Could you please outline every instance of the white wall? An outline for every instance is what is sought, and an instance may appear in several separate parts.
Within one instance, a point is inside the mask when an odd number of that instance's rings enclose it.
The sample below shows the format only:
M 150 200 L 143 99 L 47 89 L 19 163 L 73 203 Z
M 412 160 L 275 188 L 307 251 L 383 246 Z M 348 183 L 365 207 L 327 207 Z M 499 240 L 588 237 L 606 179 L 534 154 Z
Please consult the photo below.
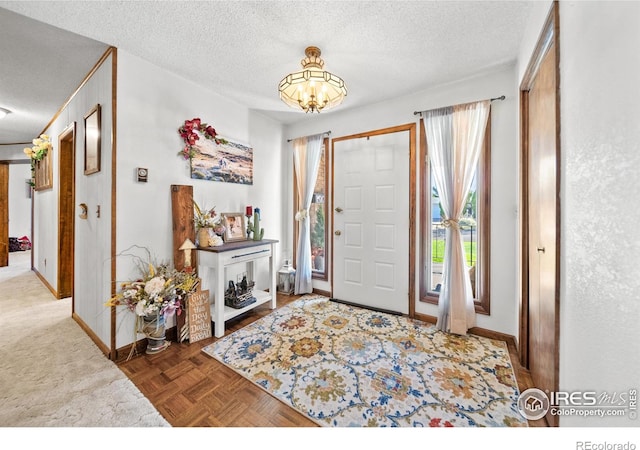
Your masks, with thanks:
M 281 153 L 282 125 L 230 100 L 120 50 L 118 54 L 118 116 L 117 167 L 118 179 L 116 191 L 117 205 L 117 254 L 125 252 L 133 246 L 146 247 L 154 260 L 172 262 L 173 254 L 170 185 L 193 185 L 194 198 L 201 206 L 216 207 L 217 212 L 244 212 L 247 204 L 261 209 L 261 225 L 265 230 L 265 238 L 283 240 L 282 188 L 283 164 Z M 196 117 L 213 126 L 220 135 L 252 147 L 254 151 L 254 177 L 252 185 L 246 185 L 191 179 L 188 162 L 177 155 L 184 145 L 177 131 L 184 121 Z M 133 316 L 123 309 L 119 315 L 116 348 L 132 342 Z M 117 256 L 117 281 L 131 280 L 137 274 L 131 257 Z M 149 170 L 148 183 L 138 183 L 134 178 L 135 167 L 145 167 Z M 257 283 L 266 283 L 266 274 L 263 269 L 258 275 Z M 145 256 L 144 251 L 134 249 L 137 256 Z
M 636 236 L 640 216 L 636 208 L 640 194 L 638 179 L 640 163 L 640 113 L 639 98 L 640 56 L 637 49 L 640 38 L 640 2 L 560 2 L 560 11 L 561 199 L 560 368 L 560 391 L 588 391 L 612 394 L 638 389 L 640 368 L 639 293 L 640 240 Z M 626 417 L 582 418 L 578 416 L 560 416 L 560 426 L 638 426 L 639 422 Z M 534 42 L 540 33 L 550 3 L 537 5 L 538 14 L 533 15 L 525 42 Z M 522 45 L 519 60 L 519 81 L 531 56 L 532 46 Z
M 55 292 L 57 288 L 58 266 L 58 215 L 60 176 L 59 165 L 60 150 L 57 137 L 75 123 L 76 130 L 75 139 L 76 146 L 75 163 L 75 204 L 86 203 L 89 207 L 89 218 L 81 221 L 75 213 L 74 284 L 74 313 L 104 342 L 109 343 L 109 315 L 105 313 L 104 303 L 110 295 L 110 267 L 108 257 L 111 244 L 111 170 L 111 57 L 106 61 L 78 91 L 44 132 L 50 136 L 53 145 L 52 160 L 52 188 L 33 192 L 33 214 L 34 232 L 32 237 L 34 267 Z M 89 177 L 84 175 L 84 117 L 92 107 L 98 103 L 102 105 L 102 171 Z M 101 218 L 97 219 L 96 206 L 101 204 Z M 14 159 L 20 153 L 15 148 Z M 26 147 L 31 145 L 21 145 L 20 152 Z M 30 169 L 26 176 L 30 177 Z
M 530 13 L 519 48 L 519 55 L 517 63 L 517 85 L 519 86 L 522 79 L 527 68 L 532 54 L 535 49 L 553 2 L 550 0 L 540 0 L 533 3 Z
M 30 147 L 32 146 L 31 142 L 21 144 L 0 144 L 0 160 L 5 161 L 12 161 L 21 160 L 28 161 L 28 158 L 23 151 L 25 147 Z
M 496 67 L 492 71 L 449 84 L 439 86 L 390 101 L 358 109 L 337 110 L 315 116 L 307 115 L 298 123 L 285 128 L 285 139 L 308 135 L 330 130 L 333 138 L 411 123 L 418 123 L 419 117 L 412 112 L 506 95 L 506 100 L 492 103 L 492 165 L 491 300 L 491 316 L 478 315 L 478 326 L 515 336 L 517 328 L 516 278 L 517 182 L 517 107 L 515 75 L 515 65 Z M 286 190 L 285 199 L 289 215 L 286 224 L 290 223 L 293 216 L 291 147 L 285 140 L 283 144 L 287 157 Z M 416 298 L 416 312 L 437 316 L 437 306 L 423 303 Z M 292 225 L 287 228 L 287 245 L 292 249 Z M 316 288 L 330 290 L 330 284 L 313 281 Z M 349 106 L 347 97 L 343 106 Z M 331 214 L 326 220 L 329 227 Z M 416 295 L 420 291 L 416 284 Z
M 111 245 L 111 194 L 112 128 L 111 124 L 112 110 L 112 82 L 111 57 L 110 55 L 73 97 L 47 130 L 53 144 L 53 189 L 34 192 L 34 250 L 34 265 L 52 287 L 57 290 L 58 225 L 59 155 L 58 136 L 75 123 L 75 196 L 74 295 L 74 312 L 105 344 L 109 344 L 109 314 L 104 305 L 110 294 L 110 265 L 109 256 Z M 84 117 L 96 104 L 100 104 L 102 112 L 101 135 L 101 171 L 91 175 L 84 175 Z M 88 204 L 88 217 L 85 221 L 79 218 L 79 203 Z M 100 218 L 97 213 L 98 205 L 101 209 Z
M 29 160 L 23 151 L 25 147 L 31 147 L 31 143 L 23 144 L 6 144 L 0 145 L 0 160 L 5 161 L 12 161 L 9 165 L 9 237 L 21 237 L 26 235 L 31 241 L 31 199 L 29 196 L 29 187 L 26 181 L 31 178 L 31 168 Z
M 640 372 L 640 268 L 640 240 L 637 236 L 640 215 L 637 210 L 640 187 L 638 180 L 640 164 L 640 54 L 637 49 L 640 42 L 640 2 L 562 2 L 560 6 L 561 82 L 562 226 L 562 270 L 560 324 L 560 389 L 571 391 L 591 389 L 601 391 L 620 392 L 639 388 Z M 575 417 L 561 418 L 561 425 L 638 426 L 640 421 L 616 418 L 586 420 Z
M 31 167 L 28 162 L 23 164 L 9 164 L 9 237 L 18 237 L 27 236 L 31 241 L 31 209 L 30 186 L 26 183 L 31 177 Z

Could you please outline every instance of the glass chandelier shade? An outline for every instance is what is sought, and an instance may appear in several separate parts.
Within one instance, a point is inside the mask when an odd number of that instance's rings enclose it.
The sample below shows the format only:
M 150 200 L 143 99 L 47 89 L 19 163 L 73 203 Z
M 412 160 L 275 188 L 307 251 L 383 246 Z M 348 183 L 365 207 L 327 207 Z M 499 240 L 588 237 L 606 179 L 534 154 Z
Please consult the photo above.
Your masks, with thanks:
M 347 93 L 346 85 L 341 78 L 329 72 L 323 70 L 324 62 L 320 57 L 320 49 L 316 47 L 307 47 L 305 51 L 306 57 L 301 62 L 303 70 L 292 73 L 281 80 L 279 87 L 280 98 L 291 107 L 301 109 L 305 112 L 319 112 L 324 109 L 329 109 L 338 105 L 342 102 Z

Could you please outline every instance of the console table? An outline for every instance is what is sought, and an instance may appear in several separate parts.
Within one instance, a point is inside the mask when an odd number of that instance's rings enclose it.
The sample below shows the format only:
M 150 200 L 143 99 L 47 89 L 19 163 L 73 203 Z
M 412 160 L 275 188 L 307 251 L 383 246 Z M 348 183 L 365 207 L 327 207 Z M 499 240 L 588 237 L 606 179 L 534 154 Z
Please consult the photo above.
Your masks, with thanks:
M 270 301 L 271 310 L 276 308 L 276 279 L 277 275 L 276 262 L 276 248 L 277 240 L 264 239 L 260 241 L 249 240 L 226 243 L 222 246 L 198 248 L 198 272 L 203 284 L 203 289 L 210 289 L 211 314 L 212 320 L 215 324 L 215 337 L 223 337 L 225 329 L 225 322 L 245 312 Z M 270 284 L 267 291 L 253 288 L 253 296 L 257 298 L 255 302 L 240 309 L 236 309 L 225 305 L 224 300 L 227 281 L 226 276 L 226 269 L 233 265 L 243 263 L 247 266 L 247 279 L 254 281 L 255 263 L 261 260 L 268 260 Z

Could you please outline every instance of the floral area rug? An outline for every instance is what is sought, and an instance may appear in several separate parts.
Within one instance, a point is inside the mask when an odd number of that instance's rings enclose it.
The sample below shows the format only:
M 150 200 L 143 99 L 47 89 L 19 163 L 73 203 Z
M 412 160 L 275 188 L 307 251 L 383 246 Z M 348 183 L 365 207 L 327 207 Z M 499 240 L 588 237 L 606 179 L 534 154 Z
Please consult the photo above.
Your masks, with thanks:
M 434 326 L 402 317 L 337 303 L 326 298 L 308 295 L 203 348 L 204 352 L 231 368 L 322 426 L 349 427 L 372 427 L 527 426 L 527 421 L 518 413 L 517 402 L 519 392 L 505 343 L 480 337 L 451 335 L 437 330 Z

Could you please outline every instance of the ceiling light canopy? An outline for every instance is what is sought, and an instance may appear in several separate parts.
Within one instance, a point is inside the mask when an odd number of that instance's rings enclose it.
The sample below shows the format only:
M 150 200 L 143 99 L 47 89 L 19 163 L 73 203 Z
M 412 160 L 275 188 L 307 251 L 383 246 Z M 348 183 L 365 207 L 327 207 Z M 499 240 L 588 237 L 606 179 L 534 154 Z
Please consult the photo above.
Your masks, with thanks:
M 344 81 L 339 77 L 329 72 L 323 70 L 324 62 L 320 57 L 321 53 L 319 48 L 311 46 L 305 49 L 306 58 L 301 61 L 303 69 L 297 72 L 291 73 L 281 80 L 279 87 L 280 98 L 287 104 L 296 109 L 300 108 L 305 112 L 319 112 L 339 105 L 347 94 L 347 90 Z
M 5 108 L 0 107 L 0 119 L 2 119 L 8 115 L 11 111 Z

